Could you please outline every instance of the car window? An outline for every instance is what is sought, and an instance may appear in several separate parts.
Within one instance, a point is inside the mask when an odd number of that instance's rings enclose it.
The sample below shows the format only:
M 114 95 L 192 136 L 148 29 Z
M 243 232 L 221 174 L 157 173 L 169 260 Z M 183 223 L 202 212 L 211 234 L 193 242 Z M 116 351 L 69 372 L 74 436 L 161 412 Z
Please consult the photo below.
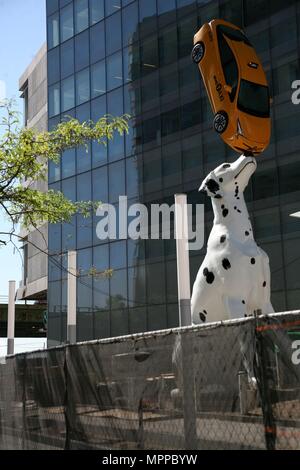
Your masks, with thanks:
M 270 109 L 269 90 L 267 86 L 259 85 L 255 83 L 244 80 L 241 81 L 240 89 L 238 99 L 238 108 L 243 111 L 249 114 L 260 117 L 270 117 Z
M 219 28 L 217 29 L 229 38 L 229 39 L 237 41 L 241 41 L 250 46 L 250 47 L 254 47 L 252 45 L 246 36 L 242 31 L 234 29 L 224 25 L 220 25 L 216 28 Z
M 234 101 L 237 89 L 238 83 L 238 67 L 236 62 L 235 57 L 224 36 L 220 30 L 218 35 L 218 39 L 219 47 L 220 57 L 225 79 L 226 84 L 232 86 L 232 91 L 229 95 L 231 101 Z

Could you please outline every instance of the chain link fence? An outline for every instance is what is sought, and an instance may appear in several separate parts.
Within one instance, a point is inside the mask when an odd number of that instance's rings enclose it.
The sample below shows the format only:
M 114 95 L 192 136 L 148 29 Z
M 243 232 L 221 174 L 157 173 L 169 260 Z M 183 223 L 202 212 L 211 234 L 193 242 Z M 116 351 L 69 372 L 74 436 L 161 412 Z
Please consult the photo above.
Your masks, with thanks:
M 172 330 L 162 331 L 72 345 L 65 345 L 57 348 L 7 357 L 0 363 L 0 449 L 153 449 L 157 450 L 204 449 L 300 449 L 300 312 L 291 312 Z

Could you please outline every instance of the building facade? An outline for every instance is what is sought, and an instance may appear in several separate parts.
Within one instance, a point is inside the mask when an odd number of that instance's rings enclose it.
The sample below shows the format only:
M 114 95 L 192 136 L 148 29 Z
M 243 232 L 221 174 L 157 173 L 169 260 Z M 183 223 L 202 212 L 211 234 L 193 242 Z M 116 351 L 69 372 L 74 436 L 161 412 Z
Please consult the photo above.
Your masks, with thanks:
M 38 230 L 28 230 L 22 229 L 20 235 L 23 239 L 23 277 L 17 292 L 17 296 L 18 300 L 31 300 L 46 301 L 48 284 L 47 273 L 48 268 L 47 263 L 47 259 L 48 231 L 47 224 L 43 224 Z M 34 128 L 41 132 L 47 130 L 48 126 L 47 93 L 47 46 L 44 44 L 21 76 L 19 82 L 19 87 L 21 96 L 24 100 L 24 125 L 30 128 Z M 47 181 L 36 181 L 30 183 L 32 187 L 43 191 L 47 191 Z M 24 185 L 29 184 L 25 180 Z
M 292 0 L 121 0 L 47 0 L 48 44 L 48 113 L 50 129 L 68 116 L 74 116 L 83 121 L 90 119 L 96 120 L 105 114 L 120 115 L 127 112 L 131 117 L 129 135 L 118 136 L 104 148 L 92 142 L 88 152 L 81 148 L 64 153 L 59 165 L 49 166 L 49 187 L 62 191 L 71 199 L 109 202 L 118 207 L 118 195 L 128 195 L 128 203 L 173 203 L 175 193 L 186 192 L 190 202 L 205 204 L 206 240 L 212 224 L 211 202 L 196 191 L 206 174 L 222 162 L 234 160 L 237 156 L 212 130 L 212 115 L 198 69 L 190 60 L 194 32 L 204 23 L 214 18 L 222 18 L 243 27 L 258 53 L 266 70 L 273 98 L 272 115 L 272 138 L 269 148 L 258 159 L 258 168 L 246 192 L 246 198 L 251 216 L 256 239 L 269 256 L 272 276 L 272 301 L 276 312 L 300 307 L 300 221 L 289 216 L 300 208 L 300 142 L 299 127 L 300 107 L 291 103 L 292 81 L 300 79 L 299 60 L 300 30 L 300 2 Z M 71 224 L 49 226 L 49 314 L 48 335 L 49 347 L 66 340 L 66 273 L 65 254 L 68 249 L 77 249 L 79 273 L 77 298 L 78 312 L 78 340 L 85 340 L 178 326 L 178 320 L 175 240 L 129 240 L 101 241 L 96 236 L 97 216 L 85 220 L 78 216 Z M 190 253 L 192 284 L 205 253 L 204 249 Z M 99 271 L 109 268 L 113 269 L 113 276 L 109 279 L 90 276 L 89 269 L 92 265 Z

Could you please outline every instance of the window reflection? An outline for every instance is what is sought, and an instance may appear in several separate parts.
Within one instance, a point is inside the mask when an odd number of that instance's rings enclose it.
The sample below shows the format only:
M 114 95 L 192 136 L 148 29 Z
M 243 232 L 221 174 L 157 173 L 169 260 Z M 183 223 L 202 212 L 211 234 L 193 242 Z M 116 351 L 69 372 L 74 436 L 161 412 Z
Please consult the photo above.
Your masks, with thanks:
M 100 21 L 102 22 L 98 23 L 90 29 L 90 45 L 91 63 L 93 63 L 97 62 L 105 57 L 105 32 L 104 21 Z
M 67 6 L 61 10 L 60 19 L 61 43 L 72 37 L 74 33 L 73 26 L 73 3 L 72 3 Z
M 78 71 L 89 65 L 89 33 L 90 32 L 86 31 L 75 37 L 75 65 L 76 71 Z
M 137 40 L 138 40 L 138 4 L 139 3 L 135 2 L 122 10 L 122 32 L 123 36 L 122 38 L 123 46 L 126 46 Z
M 105 93 L 106 91 L 106 72 L 105 61 L 102 61 L 92 66 L 91 71 L 91 78 L 92 94 L 92 98 L 94 98 Z
M 76 105 L 79 105 L 89 100 L 90 98 L 90 82 L 89 69 L 85 69 L 77 74 L 76 77 Z
M 55 116 L 56 115 L 60 113 L 60 89 L 59 84 L 52 85 L 54 86 L 49 87 L 49 91 L 48 95 L 49 97 L 48 101 L 49 111 L 49 117 Z
M 75 33 L 79 33 L 85 29 L 89 26 L 89 21 L 88 12 L 89 14 L 88 5 L 88 0 L 75 0 Z
M 117 51 L 122 48 L 121 29 L 121 13 L 116 14 L 111 16 L 106 19 L 106 50 L 107 56 Z
M 119 52 L 107 58 L 107 83 L 108 91 L 112 90 L 122 85 L 123 83 L 122 60 L 122 54 L 123 53 Z
M 59 44 L 59 19 L 58 14 L 56 14 L 48 18 L 48 33 L 47 37 L 48 47 L 49 49 L 55 47 Z
M 74 107 L 75 105 L 75 95 L 74 82 L 74 78 L 73 76 L 66 79 L 61 82 L 61 93 L 62 107 L 62 111 L 65 111 L 70 109 Z
M 61 163 L 62 165 L 62 178 L 66 178 L 74 175 L 76 171 L 75 149 L 73 148 L 74 149 L 69 149 L 64 151 L 62 155 Z
M 104 18 L 104 0 L 90 0 L 90 21 L 92 26 L 95 22 L 96 23 Z
M 74 73 L 74 40 L 72 39 L 61 45 L 60 51 L 61 55 L 61 77 L 62 79 Z

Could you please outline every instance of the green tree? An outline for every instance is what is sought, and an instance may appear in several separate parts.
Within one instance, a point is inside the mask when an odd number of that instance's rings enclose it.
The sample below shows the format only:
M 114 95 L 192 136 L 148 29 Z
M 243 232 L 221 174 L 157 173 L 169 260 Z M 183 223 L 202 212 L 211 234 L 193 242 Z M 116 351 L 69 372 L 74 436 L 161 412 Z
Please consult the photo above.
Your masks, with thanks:
M 91 201 L 84 201 L 73 202 L 66 198 L 61 192 L 50 189 L 45 193 L 34 187 L 33 181 L 46 180 L 48 161 L 58 163 L 62 152 L 67 149 L 83 145 L 87 147 L 88 141 L 96 141 L 101 144 L 106 145 L 107 140 L 112 140 L 115 132 L 122 134 L 128 131 L 128 115 L 117 117 L 107 115 L 101 118 L 96 122 L 91 121 L 80 123 L 77 119 L 69 118 L 59 124 L 51 131 L 38 132 L 33 129 L 21 127 L 19 117 L 11 101 L 0 102 L 0 112 L 2 116 L 0 120 L 0 207 L 12 224 L 12 234 L 16 224 L 21 223 L 26 228 L 37 227 L 46 222 L 52 223 L 69 222 L 74 214 L 80 213 L 88 217 L 95 208 L 96 203 Z

